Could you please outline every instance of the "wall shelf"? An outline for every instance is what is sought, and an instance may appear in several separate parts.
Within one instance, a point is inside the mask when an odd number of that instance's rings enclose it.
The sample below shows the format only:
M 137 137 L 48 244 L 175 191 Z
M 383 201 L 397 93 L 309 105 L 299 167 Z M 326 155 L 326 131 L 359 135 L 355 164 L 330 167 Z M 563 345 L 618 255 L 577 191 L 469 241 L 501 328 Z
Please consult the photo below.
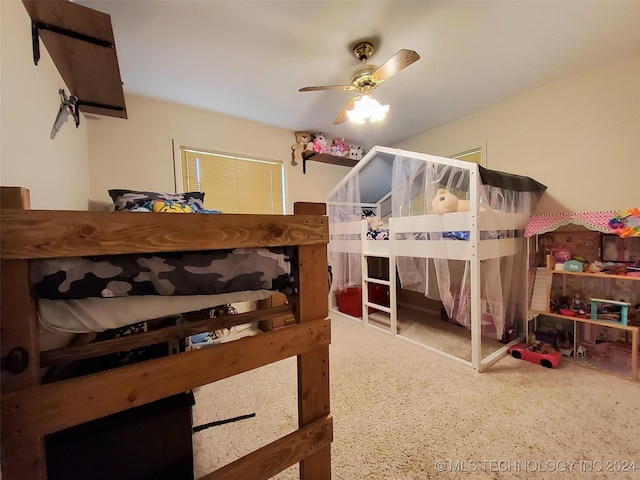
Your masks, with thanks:
M 342 157 L 334 155 L 328 154 L 320 154 L 315 152 L 309 151 L 305 151 L 303 154 L 303 173 L 306 174 L 306 161 L 313 161 L 335 165 L 351 167 L 355 166 L 359 161 L 346 157 Z
M 628 280 L 633 280 L 640 281 L 640 277 L 634 276 L 625 275 L 605 274 L 600 273 L 578 272 L 574 272 L 559 270 L 551 270 L 553 274 L 585 276 L 595 278 L 615 279 Z
M 614 320 L 595 320 L 588 318 L 583 317 L 562 315 L 557 313 L 533 310 L 529 311 L 535 315 L 540 315 L 557 318 L 584 323 L 598 325 L 604 327 L 612 327 L 633 332 L 634 331 L 640 331 L 640 327 L 631 325 L 623 325 L 619 322 Z
M 56 1 L 43 1 L 23 0 L 24 5 L 32 21 L 32 30 L 34 57 L 34 62 L 37 66 L 40 56 L 40 38 L 45 46 L 71 94 L 77 96 L 79 110 L 83 112 L 127 119 L 126 109 L 110 16 L 104 13 L 66 0 Z

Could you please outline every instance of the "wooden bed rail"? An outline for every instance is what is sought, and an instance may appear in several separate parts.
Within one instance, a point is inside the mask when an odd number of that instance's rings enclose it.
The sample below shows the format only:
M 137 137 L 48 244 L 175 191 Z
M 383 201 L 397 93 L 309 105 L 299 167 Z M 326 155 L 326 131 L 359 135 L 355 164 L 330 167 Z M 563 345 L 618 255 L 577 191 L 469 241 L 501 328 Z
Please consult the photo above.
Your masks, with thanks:
M 186 247 L 191 251 L 241 248 L 316 245 L 328 243 L 328 222 L 326 217 L 317 215 L 244 215 L 224 214 L 194 215 L 166 214 L 161 223 L 154 215 L 130 212 L 118 212 L 52 211 L 1 209 L 0 214 L 0 259 L 29 259 L 61 257 L 184 251 Z
M 101 417 L 148 403 L 241 373 L 297 355 L 301 355 L 319 348 L 328 346 L 330 342 L 330 320 L 318 319 L 207 348 L 164 357 L 94 374 L 40 386 L 36 388 L 17 391 L 3 395 L 1 408 L 2 422 L 1 440 L 3 444 L 12 442 L 17 438 L 42 436 Z M 97 392 L 110 392 L 107 396 Z
M 327 415 L 278 440 L 259 449 L 199 479 L 202 480 L 233 480 L 244 479 L 261 480 L 270 478 L 281 471 L 305 459 L 316 450 L 328 448 L 333 439 L 333 423 L 331 415 Z
M 65 347 L 41 352 L 40 357 L 40 367 L 46 367 L 67 364 L 74 361 L 130 350 L 136 348 L 169 341 L 179 341 L 189 336 L 204 332 L 226 329 L 236 326 L 268 319 L 285 314 L 293 312 L 293 307 L 289 305 L 282 305 L 261 310 L 257 310 L 235 315 L 225 315 L 211 319 L 206 311 L 195 315 L 191 315 L 188 323 L 182 323 L 145 332 L 135 333 L 112 339 L 74 346 Z

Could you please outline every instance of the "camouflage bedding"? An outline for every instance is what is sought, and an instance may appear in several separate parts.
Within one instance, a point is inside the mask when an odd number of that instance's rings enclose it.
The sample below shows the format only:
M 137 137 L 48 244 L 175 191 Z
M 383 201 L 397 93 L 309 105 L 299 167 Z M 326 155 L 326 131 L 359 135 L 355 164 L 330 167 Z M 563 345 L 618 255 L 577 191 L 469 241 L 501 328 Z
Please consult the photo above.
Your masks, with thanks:
M 298 276 L 295 271 L 297 263 L 293 258 L 295 251 L 294 247 L 271 247 L 264 248 L 221 250 L 202 252 L 186 252 L 44 259 L 32 261 L 30 265 L 31 284 L 39 298 L 64 300 L 97 297 L 105 298 L 144 295 L 207 295 L 242 291 L 265 290 L 279 291 L 286 294 L 295 293 Z

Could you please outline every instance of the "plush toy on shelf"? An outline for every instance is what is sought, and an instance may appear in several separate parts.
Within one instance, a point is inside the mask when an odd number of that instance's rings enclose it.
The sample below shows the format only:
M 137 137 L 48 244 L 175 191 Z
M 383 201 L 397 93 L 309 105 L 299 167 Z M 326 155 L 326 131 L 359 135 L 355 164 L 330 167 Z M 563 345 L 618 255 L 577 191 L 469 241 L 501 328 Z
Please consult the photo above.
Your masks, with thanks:
M 348 143 L 342 138 L 337 138 L 333 140 L 331 147 L 331 154 L 340 156 L 345 157 L 350 155 L 350 147 Z
M 292 160 L 291 165 L 295 166 L 301 161 L 303 160 L 302 153 L 308 149 L 308 145 L 311 141 L 311 134 L 308 132 L 299 131 L 295 133 L 295 137 L 296 143 L 292 145 Z
M 433 213 L 442 214 L 454 212 L 470 211 L 470 204 L 469 200 L 460 199 L 446 189 L 438 189 L 432 203 Z
M 322 132 L 313 135 L 313 150 L 317 153 L 323 154 L 324 153 L 330 153 L 330 147 L 326 138 Z
M 363 153 L 363 147 L 360 145 L 350 145 L 349 150 L 349 158 L 353 160 L 358 160 L 362 159 Z

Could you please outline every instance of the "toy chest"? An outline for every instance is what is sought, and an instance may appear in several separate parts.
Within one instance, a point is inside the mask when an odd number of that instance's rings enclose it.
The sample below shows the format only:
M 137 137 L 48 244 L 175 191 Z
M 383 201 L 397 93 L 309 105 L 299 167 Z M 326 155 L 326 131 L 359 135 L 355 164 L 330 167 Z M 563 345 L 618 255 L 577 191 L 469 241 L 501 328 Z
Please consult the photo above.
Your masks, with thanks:
M 362 317 L 362 296 L 361 287 L 349 287 L 341 291 L 337 292 L 336 297 L 339 311 L 348 315 L 355 317 Z

